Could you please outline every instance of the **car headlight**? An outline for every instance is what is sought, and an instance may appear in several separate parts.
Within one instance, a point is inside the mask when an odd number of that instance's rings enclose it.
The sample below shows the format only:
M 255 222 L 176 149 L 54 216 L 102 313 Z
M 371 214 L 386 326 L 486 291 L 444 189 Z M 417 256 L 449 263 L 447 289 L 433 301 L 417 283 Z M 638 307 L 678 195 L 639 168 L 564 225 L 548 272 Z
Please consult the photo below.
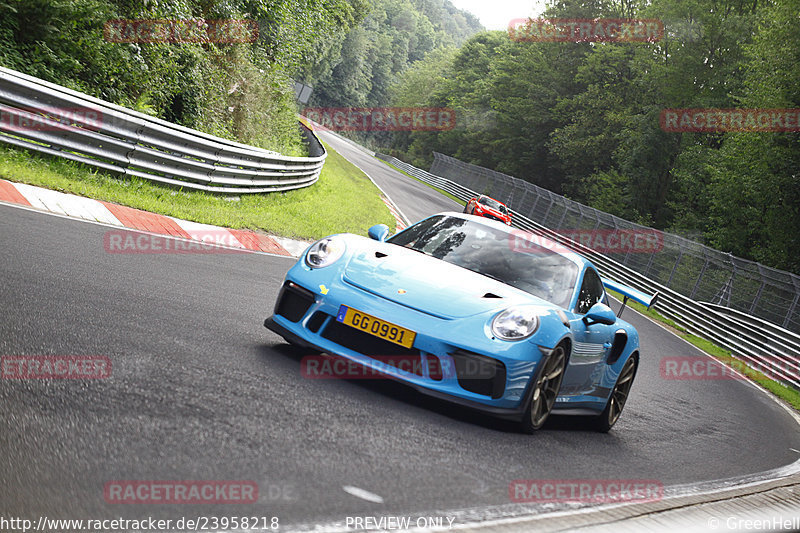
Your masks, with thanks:
M 308 266 L 314 268 L 320 268 L 328 266 L 341 258 L 345 250 L 345 245 L 342 239 L 335 237 L 328 237 L 317 242 L 312 245 L 306 254 L 305 261 Z
M 492 322 L 491 329 L 493 334 L 498 338 L 508 341 L 516 341 L 525 339 L 529 337 L 538 329 L 539 321 L 538 310 L 535 308 L 519 306 L 509 308 L 496 315 Z

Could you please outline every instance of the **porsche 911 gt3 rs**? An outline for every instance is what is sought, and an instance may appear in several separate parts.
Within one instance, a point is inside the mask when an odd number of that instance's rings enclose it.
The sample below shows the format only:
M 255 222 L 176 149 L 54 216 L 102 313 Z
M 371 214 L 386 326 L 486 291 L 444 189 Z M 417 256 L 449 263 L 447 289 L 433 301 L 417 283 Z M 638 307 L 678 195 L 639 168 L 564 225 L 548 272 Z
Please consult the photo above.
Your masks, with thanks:
M 373 226 L 366 237 L 349 234 L 332 235 L 311 245 L 287 274 L 272 314 L 264 325 L 297 346 L 341 357 L 409 385 L 428 395 L 443 398 L 501 417 L 518 420 L 524 433 L 540 429 L 551 413 L 590 415 L 596 429 L 607 432 L 617 421 L 629 395 L 640 357 L 638 334 L 635 329 L 609 309 L 604 284 L 649 307 L 655 298 L 602 278 L 589 260 L 541 237 L 520 244 L 520 232 L 500 222 L 456 213 L 443 213 L 429 217 L 390 237 L 386 225 Z

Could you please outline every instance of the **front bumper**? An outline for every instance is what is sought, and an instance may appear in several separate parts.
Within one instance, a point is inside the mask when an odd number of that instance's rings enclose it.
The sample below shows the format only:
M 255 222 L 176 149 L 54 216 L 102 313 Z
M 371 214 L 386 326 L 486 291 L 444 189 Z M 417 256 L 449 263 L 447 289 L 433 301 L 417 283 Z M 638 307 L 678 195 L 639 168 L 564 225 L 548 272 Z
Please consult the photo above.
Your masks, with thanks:
M 465 398 L 459 397 L 431 388 L 426 387 L 391 374 L 384 374 L 386 378 L 401 382 L 428 396 L 453 403 L 499 418 L 517 421 L 522 417 L 530 400 L 531 388 L 526 389 L 522 402 L 516 407 L 509 408 L 505 407 L 497 407 Z M 322 350 L 322 348 L 312 344 L 276 322 L 273 317 L 268 317 L 264 323 L 265 327 L 282 337 L 293 345 L 310 350 Z M 537 374 L 543 369 L 545 365 L 540 365 L 536 370 Z
M 426 394 L 458 403 L 496 416 L 515 419 L 523 415 L 528 403 L 532 378 L 550 351 L 529 341 L 508 342 L 491 339 L 482 331 L 475 331 L 475 320 L 447 320 L 425 314 L 359 289 L 334 276 L 321 286 L 321 292 L 311 291 L 308 279 L 304 284 L 288 275 L 272 316 L 265 321 L 265 326 L 291 343 L 307 349 L 339 356 L 372 369 L 389 378 L 401 381 Z M 345 305 L 413 330 L 417 335 L 411 351 L 376 338 L 371 344 L 368 339 L 354 340 L 357 336 L 366 334 L 337 322 L 336 317 L 340 305 Z M 379 355 L 419 358 L 420 366 L 416 372 L 385 365 L 379 359 Z M 462 373 L 464 361 L 475 366 L 486 381 L 470 380 Z M 291 292 L 295 301 L 289 302 L 286 292 Z M 437 374 L 430 370 L 437 367 L 444 370 Z M 392 353 L 383 353 L 384 348 Z

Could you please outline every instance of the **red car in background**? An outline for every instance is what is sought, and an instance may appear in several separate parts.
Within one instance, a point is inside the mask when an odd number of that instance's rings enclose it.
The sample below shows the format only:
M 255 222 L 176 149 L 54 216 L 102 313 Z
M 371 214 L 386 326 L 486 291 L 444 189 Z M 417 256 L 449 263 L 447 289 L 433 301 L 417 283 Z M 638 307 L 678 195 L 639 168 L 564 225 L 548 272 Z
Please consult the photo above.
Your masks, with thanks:
M 511 214 L 507 207 L 502 203 L 490 197 L 481 194 L 479 197 L 471 199 L 466 205 L 463 212 L 465 213 L 501 221 L 511 226 Z

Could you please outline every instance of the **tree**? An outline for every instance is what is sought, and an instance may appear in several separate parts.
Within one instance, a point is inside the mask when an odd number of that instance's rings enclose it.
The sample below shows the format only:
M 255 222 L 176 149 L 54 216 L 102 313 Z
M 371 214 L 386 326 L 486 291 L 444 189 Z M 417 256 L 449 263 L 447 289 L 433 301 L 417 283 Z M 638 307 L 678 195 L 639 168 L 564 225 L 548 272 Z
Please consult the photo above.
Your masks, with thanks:
M 469 21 L 464 15 L 455 26 L 444 23 L 451 13 L 459 13 L 448 0 L 372 0 L 369 14 L 358 27 L 350 31 L 341 48 L 341 57 L 333 61 L 328 72 L 320 74 L 312 83 L 315 87 L 312 104 L 316 106 L 349 107 L 389 105 L 391 87 L 405 70 L 426 57 L 435 50 L 447 48 L 463 41 L 465 37 L 481 28 L 474 17 Z
M 738 255 L 752 258 L 783 269 L 800 272 L 800 140 L 797 133 L 763 132 L 735 132 L 726 134 L 718 157 L 711 166 L 713 181 L 711 189 L 711 227 L 709 231 L 715 245 Z M 746 47 L 745 90 L 738 101 L 745 108 L 800 108 L 800 34 L 797 30 L 797 14 L 800 10 L 800 3 L 796 0 L 783 0 L 764 7 L 759 15 L 759 25 L 752 45 Z

